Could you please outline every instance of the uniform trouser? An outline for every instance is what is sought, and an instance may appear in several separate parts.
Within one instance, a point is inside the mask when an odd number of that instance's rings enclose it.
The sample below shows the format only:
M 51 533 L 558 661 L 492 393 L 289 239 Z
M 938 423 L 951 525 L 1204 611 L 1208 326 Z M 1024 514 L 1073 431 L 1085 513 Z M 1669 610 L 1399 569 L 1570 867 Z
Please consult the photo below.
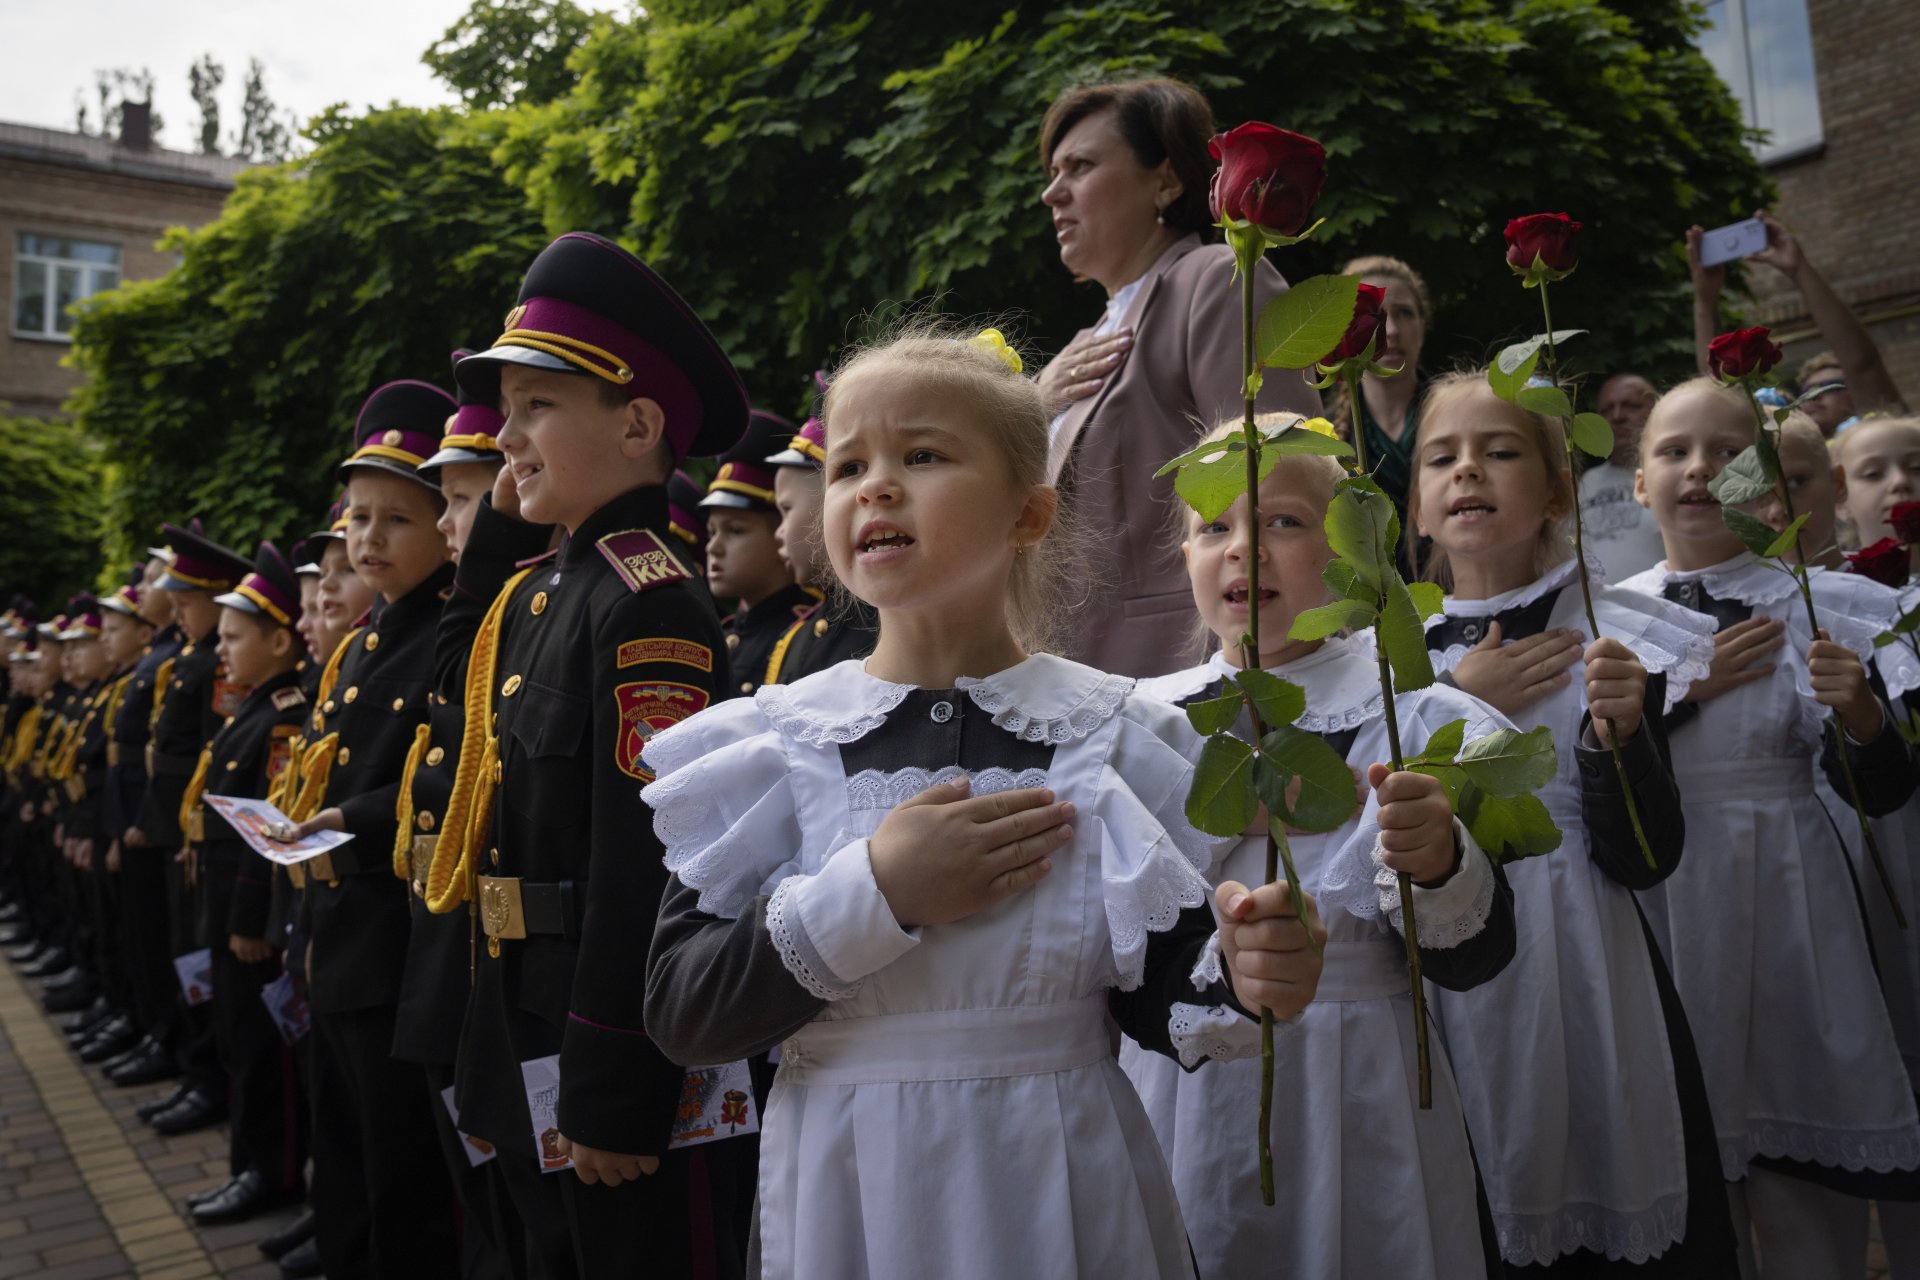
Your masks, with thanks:
M 183 1015 L 171 959 L 164 859 L 169 855 L 148 847 L 123 848 L 119 890 L 119 927 L 125 948 L 129 1005 L 135 1021 L 159 1042 L 168 1043 Z
M 499 1180 L 525 1228 L 528 1276 L 535 1280 L 592 1280 L 612 1276 L 649 1280 L 736 1280 L 741 1274 L 745 1224 L 736 1221 L 734 1187 L 738 1167 L 732 1143 L 723 1141 L 667 1152 L 656 1173 L 612 1187 L 584 1184 L 570 1168 L 544 1174 L 531 1156 L 505 1151 L 485 1167 Z
M 209 1005 L 187 1006 L 171 959 L 200 949 L 195 890 L 187 881 L 187 864 L 177 860 L 178 848 L 159 850 L 166 883 L 169 960 L 166 970 L 178 1016 L 163 1042 L 172 1053 L 188 1084 L 217 1099 L 226 1096 L 227 1088 Z
M 461 1274 L 465 1280 L 505 1280 L 517 1270 L 508 1263 L 524 1256 L 525 1244 L 519 1222 L 509 1206 L 498 1206 L 483 1165 L 476 1166 L 468 1159 L 466 1142 L 462 1139 L 443 1100 L 443 1091 L 453 1086 L 455 1073 L 452 1064 L 423 1064 L 429 1109 L 435 1119 L 442 1154 L 458 1200 L 462 1219 L 461 1242 Z M 497 1211 L 502 1207 L 508 1210 L 504 1215 Z
M 212 1018 L 222 1065 L 229 1081 L 230 1171 L 236 1175 L 250 1169 L 259 1172 L 268 1191 L 295 1192 L 303 1187 L 307 1140 L 306 1100 L 299 1095 L 293 1049 L 280 1035 L 261 998 L 261 991 L 283 972 L 277 954 L 259 963 L 242 962 L 225 946 L 212 948 Z
M 130 990 L 126 970 L 126 952 L 119 925 L 120 877 L 107 871 L 105 842 L 95 838 L 92 870 L 79 873 L 87 904 L 92 943 L 93 965 L 104 996 L 114 1008 L 124 1010 L 129 1006 Z
M 316 1216 L 316 1237 L 324 1268 L 328 1276 L 403 1280 L 453 1280 L 460 1273 L 455 1201 L 430 1112 L 423 1104 L 420 1066 L 391 1057 L 396 1012 L 392 1005 L 350 1011 L 316 1012 L 312 1016 L 311 1078 L 313 1174 L 310 1201 Z
M 65 858 L 63 845 L 51 844 L 51 835 L 58 827 L 50 825 L 47 830 L 51 851 L 49 858 L 53 874 L 57 916 L 57 936 L 73 964 L 91 977 L 97 978 L 92 949 L 92 928 L 79 871 Z

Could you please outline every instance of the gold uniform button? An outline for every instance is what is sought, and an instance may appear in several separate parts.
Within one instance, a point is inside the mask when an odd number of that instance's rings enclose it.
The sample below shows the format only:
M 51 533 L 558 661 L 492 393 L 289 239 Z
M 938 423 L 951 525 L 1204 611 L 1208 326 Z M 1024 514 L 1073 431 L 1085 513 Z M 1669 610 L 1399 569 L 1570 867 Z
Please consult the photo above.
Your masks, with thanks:
M 503 683 L 501 692 L 503 696 L 509 697 L 514 695 L 522 684 L 522 676 L 516 673 L 509 676 Z
M 330 714 L 336 709 L 336 704 L 334 700 L 330 698 L 323 703 L 322 712 Z
M 813 632 L 816 638 L 822 638 L 827 634 L 828 626 L 827 620 L 823 618 L 816 621 L 813 628 Z
M 426 811 L 421 811 L 416 818 L 416 825 L 424 832 L 432 831 L 435 824 L 433 813 Z
M 543 591 L 537 593 L 531 601 L 531 613 L 537 616 L 543 613 L 548 603 L 548 595 Z
M 237 770 L 238 765 L 238 761 L 227 761 L 225 767 L 225 769 L 230 772 Z
M 500 955 L 500 947 L 498 939 L 490 936 L 487 942 L 487 949 L 490 958 L 498 959 Z
M 725 637 L 727 646 L 730 651 L 737 650 L 741 642 L 739 634 L 729 634 Z
M 444 758 L 444 750 L 437 746 L 430 749 L 425 756 L 425 763 L 429 766 L 437 766 Z
M 368 633 L 365 638 L 364 643 L 364 648 L 367 652 L 371 652 L 377 649 L 379 642 L 379 637 L 377 633 Z
M 350 749 L 346 747 L 341 747 L 338 752 L 336 759 L 338 765 L 345 766 L 349 763 L 350 755 Z
M 357 698 L 358 694 L 358 690 L 357 686 L 351 686 L 344 691 L 343 699 L 346 704 L 352 704 Z
M 223 727 L 231 726 L 234 721 L 234 717 L 230 715 L 225 718 Z
M 751 681 L 743 681 L 740 687 L 743 694 L 753 692 L 753 685 Z
M 500 856 L 496 847 L 489 849 L 489 856 L 492 865 L 496 867 L 500 866 Z
M 405 704 L 404 698 L 396 697 L 393 702 L 392 709 L 396 712 L 401 711 Z
M 503 778 L 503 763 L 496 761 L 493 768 L 494 780 L 496 786 L 500 784 Z

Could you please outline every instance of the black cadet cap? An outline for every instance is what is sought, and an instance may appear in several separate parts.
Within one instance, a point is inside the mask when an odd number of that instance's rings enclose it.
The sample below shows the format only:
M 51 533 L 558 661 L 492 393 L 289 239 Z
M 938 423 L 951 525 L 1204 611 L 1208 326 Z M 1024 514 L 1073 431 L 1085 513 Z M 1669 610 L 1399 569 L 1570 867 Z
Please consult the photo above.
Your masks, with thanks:
M 198 531 L 164 523 L 162 530 L 172 554 L 167 569 L 156 584 L 162 589 L 178 591 L 193 590 L 227 591 L 243 577 L 250 567 L 248 561 L 237 553 L 213 542 Z
M 499 409 L 497 392 L 483 400 L 475 398 L 466 386 L 457 386 L 458 411 L 447 420 L 437 451 L 417 468 L 423 477 L 437 484 L 439 480 L 438 471 L 443 465 L 464 463 L 501 464 L 505 459 L 497 440 L 505 420 Z M 462 360 L 474 354 L 470 349 L 458 349 L 450 356 L 455 370 Z
M 747 423 L 747 396 L 733 365 L 697 315 L 663 279 L 625 249 L 598 235 L 574 231 L 558 238 L 534 259 L 494 347 L 458 362 L 455 373 L 466 393 L 479 403 L 499 403 L 500 366 L 508 364 L 594 376 L 620 388 L 630 398 L 647 397 L 659 403 L 665 415 L 667 439 L 676 457 L 716 455 L 735 445 Z
M 258 545 L 253 566 L 232 592 L 216 597 L 216 604 L 246 613 L 265 616 L 285 627 L 294 627 L 301 615 L 299 586 L 294 571 L 272 542 L 262 541 Z
M 419 475 L 420 464 L 436 449 L 446 418 L 458 408 L 453 397 L 439 387 L 416 380 L 401 380 L 385 384 L 374 391 L 362 406 L 354 430 L 355 451 L 339 466 L 338 477 L 344 485 L 357 468 L 374 468 L 411 480 L 438 493 L 437 482 Z
M 774 468 L 767 459 L 786 447 L 796 434 L 796 428 L 790 421 L 770 412 L 754 409 L 746 432 L 726 454 L 700 506 L 704 508 L 721 507 L 769 512 L 775 510 L 774 487 Z

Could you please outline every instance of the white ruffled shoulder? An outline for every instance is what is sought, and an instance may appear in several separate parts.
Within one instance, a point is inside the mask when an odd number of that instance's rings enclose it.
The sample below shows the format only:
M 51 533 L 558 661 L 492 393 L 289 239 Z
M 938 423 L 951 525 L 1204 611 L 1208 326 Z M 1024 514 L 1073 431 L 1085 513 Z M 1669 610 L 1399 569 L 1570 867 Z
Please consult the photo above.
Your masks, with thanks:
M 1666 676 L 1666 709 L 1676 706 L 1695 682 L 1710 675 L 1716 625 L 1714 619 L 1653 594 L 1623 585 L 1597 586 L 1593 593 L 1594 610 L 1604 635 L 1620 640 L 1635 653 L 1649 673 Z
M 1903 642 L 1876 648 L 1874 638 L 1891 628 L 1907 607 L 1902 591 L 1852 573 L 1815 568 L 1810 578 L 1820 622 L 1836 642 L 1844 645 L 1878 670 L 1891 699 L 1920 688 L 1920 662 Z
M 960 677 L 955 684 L 979 707 L 990 714 L 994 724 L 1027 742 L 1060 744 L 1084 739 L 1117 713 L 1135 686 L 1133 678 L 1114 675 L 1049 654 L 1039 653 L 1006 670 L 984 678 Z
M 1329 639 L 1307 656 L 1267 669 L 1269 673 L 1298 685 L 1306 695 L 1306 708 L 1294 726 L 1315 733 L 1339 732 L 1378 719 L 1383 707 L 1372 640 L 1372 630 Z M 1143 694 L 1176 704 L 1238 674 L 1241 669 L 1229 664 L 1223 652 L 1216 651 L 1204 665 L 1140 682 L 1139 689 Z
M 788 685 L 764 685 L 754 694 L 753 703 L 773 726 L 801 743 L 818 746 L 855 742 L 882 724 L 887 716 L 913 690 L 913 686 L 888 682 L 867 674 L 860 660 L 850 659 Z
M 1212 899 L 1206 872 L 1237 843 L 1237 838 L 1218 839 L 1196 830 L 1185 817 L 1185 803 L 1203 742 L 1180 710 L 1158 699 L 1130 693 L 1115 710 L 1113 731 L 1091 801 L 1082 807 L 1080 827 L 1099 840 L 1104 904 L 1120 989 L 1131 990 L 1141 982 L 1148 934 L 1170 929 L 1184 909 L 1201 906 Z
M 653 811 L 654 829 L 665 847 L 665 864 L 685 885 L 698 891 L 700 910 L 725 918 L 737 918 L 755 898 L 797 868 L 802 842 L 791 785 L 792 772 L 783 736 L 756 700 L 738 699 L 717 704 L 657 734 L 643 749 L 643 761 L 657 776 L 640 794 Z

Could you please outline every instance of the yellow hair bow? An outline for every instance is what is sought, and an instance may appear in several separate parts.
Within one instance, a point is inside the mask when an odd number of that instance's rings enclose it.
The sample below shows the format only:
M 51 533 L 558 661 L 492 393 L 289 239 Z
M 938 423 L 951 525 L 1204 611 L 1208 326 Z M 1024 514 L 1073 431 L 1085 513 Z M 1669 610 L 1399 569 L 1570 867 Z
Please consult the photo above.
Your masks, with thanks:
M 1024 373 L 1024 363 L 1018 352 L 1007 343 L 999 330 L 988 327 L 969 340 L 969 344 L 993 354 L 1000 359 L 1016 374 Z
M 1317 433 L 1329 438 L 1338 439 L 1338 434 L 1333 424 L 1327 419 L 1323 417 L 1304 419 L 1296 425 L 1303 429 Z

